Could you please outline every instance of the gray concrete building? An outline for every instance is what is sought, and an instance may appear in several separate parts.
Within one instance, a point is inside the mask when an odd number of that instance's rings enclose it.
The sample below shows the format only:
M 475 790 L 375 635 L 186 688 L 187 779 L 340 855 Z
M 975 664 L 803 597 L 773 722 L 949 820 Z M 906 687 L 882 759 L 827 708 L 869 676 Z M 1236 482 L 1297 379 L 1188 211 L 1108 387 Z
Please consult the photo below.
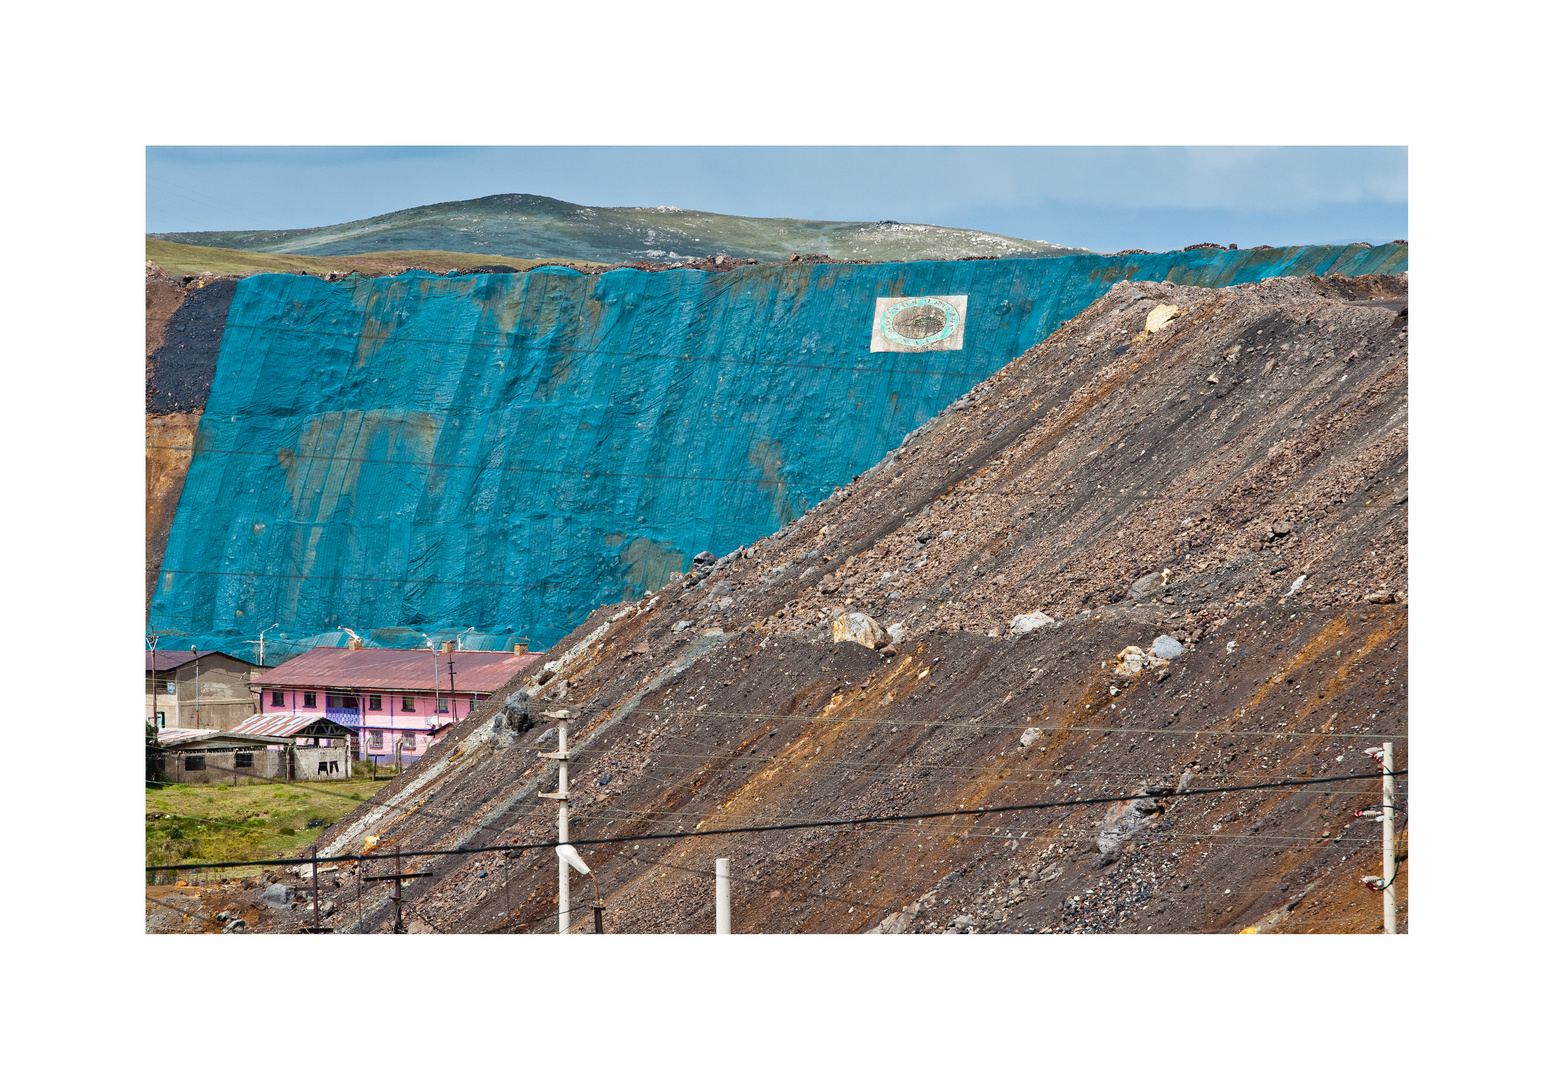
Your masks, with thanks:
M 157 729 L 228 730 L 258 713 L 258 695 L 250 689 L 249 682 L 265 670 L 224 653 L 177 650 L 146 650 L 146 720 L 156 722 Z

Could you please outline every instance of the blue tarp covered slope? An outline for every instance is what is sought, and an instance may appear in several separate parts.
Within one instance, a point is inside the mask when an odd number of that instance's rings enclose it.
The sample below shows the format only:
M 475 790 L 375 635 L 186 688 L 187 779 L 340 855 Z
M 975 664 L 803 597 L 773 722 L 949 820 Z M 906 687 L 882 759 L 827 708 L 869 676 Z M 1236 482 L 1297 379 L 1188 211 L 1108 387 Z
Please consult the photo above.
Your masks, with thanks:
M 1406 247 L 1390 245 L 894 264 L 758 266 L 727 273 L 615 271 L 593 277 L 553 267 L 519 275 L 438 276 L 419 272 L 331 285 L 311 276 L 258 275 L 239 283 L 148 622 L 165 647 L 213 648 L 252 657 L 251 641 L 267 626 L 267 660 L 313 643 L 338 643 L 346 625 L 378 644 L 408 646 L 472 627 L 463 646 L 501 648 L 520 636 L 547 648 L 598 605 L 653 590 L 703 548 L 721 554 L 775 530 L 881 459 L 913 429 L 1125 278 L 1220 286 L 1274 276 L 1405 271 Z M 963 350 L 913 353 L 869 351 L 876 297 L 963 294 L 968 298 Z

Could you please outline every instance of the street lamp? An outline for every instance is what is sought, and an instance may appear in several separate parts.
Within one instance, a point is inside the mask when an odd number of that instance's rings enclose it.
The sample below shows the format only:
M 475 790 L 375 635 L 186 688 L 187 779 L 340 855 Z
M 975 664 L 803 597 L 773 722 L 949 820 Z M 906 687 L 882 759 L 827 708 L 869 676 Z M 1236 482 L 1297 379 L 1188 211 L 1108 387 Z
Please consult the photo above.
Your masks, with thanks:
M 258 645 L 258 666 L 261 668 L 265 667 L 264 656 L 264 636 L 270 630 L 277 628 L 280 623 L 276 622 L 271 625 L 260 632 L 260 636 L 257 641 L 251 640 L 244 642 Z
M 278 621 L 261 631 L 259 641 L 259 665 L 262 669 L 265 665 L 264 654 L 264 637 L 267 632 L 278 627 Z
M 590 870 L 572 845 L 563 843 L 555 849 L 559 860 L 566 865 L 559 871 L 564 875 L 566 871 L 565 866 L 569 866 L 583 876 L 590 876 Z M 603 905 L 600 898 L 597 875 L 591 875 L 595 893 L 594 913 L 596 933 L 603 933 L 602 922 Z

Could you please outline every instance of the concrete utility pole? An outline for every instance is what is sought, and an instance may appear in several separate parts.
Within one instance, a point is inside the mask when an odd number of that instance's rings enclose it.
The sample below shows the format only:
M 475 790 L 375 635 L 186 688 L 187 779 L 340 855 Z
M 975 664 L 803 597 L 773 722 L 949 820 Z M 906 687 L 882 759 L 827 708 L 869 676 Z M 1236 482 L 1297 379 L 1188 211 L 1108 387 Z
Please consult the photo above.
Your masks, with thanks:
M 1384 885 L 1383 898 L 1384 934 L 1397 934 L 1395 880 L 1396 873 L 1394 812 L 1393 744 L 1385 741 L 1382 745 L 1383 859 L 1382 873 Z
M 435 724 L 435 704 L 440 694 L 440 671 L 437 646 L 431 640 L 429 636 L 423 633 L 423 638 L 426 642 L 434 658 L 434 708 L 433 720 Z
M 720 858 L 715 862 L 716 874 L 715 896 L 716 900 L 716 934 L 732 934 L 731 903 L 731 885 L 729 873 L 730 859 Z
M 155 730 L 161 730 L 161 725 L 157 722 L 158 704 L 158 684 L 160 673 L 157 667 L 156 657 L 158 636 L 153 634 L 150 639 L 151 665 L 151 678 L 153 705 L 151 721 Z
M 569 792 L 568 787 L 567 710 L 561 710 L 554 714 L 558 719 L 558 750 L 554 752 L 540 752 L 539 756 L 557 761 L 559 765 L 558 774 L 558 791 L 550 793 L 540 792 L 538 797 L 558 800 L 558 840 L 561 845 L 569 844 L 568 819 Z M 569 932 L 570 918 L 569 867 L 566 860 L 558 856 L 558 934 L 565 934 Z

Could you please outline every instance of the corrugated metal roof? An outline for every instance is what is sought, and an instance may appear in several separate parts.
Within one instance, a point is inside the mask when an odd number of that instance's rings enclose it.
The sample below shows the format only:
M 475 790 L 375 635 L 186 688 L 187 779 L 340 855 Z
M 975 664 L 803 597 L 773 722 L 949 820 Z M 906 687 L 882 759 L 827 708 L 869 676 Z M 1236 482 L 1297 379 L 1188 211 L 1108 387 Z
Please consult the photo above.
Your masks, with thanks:
M 491 693 L 544 654 L 477 651 L 460 651 L 449 654 L 432 654 L 429 650 L 317 647 L 266 672 L 252 682 L 253 686 L 359 690 L 400 690 L 431 694 L 434 690 L 434 655 L 436 663 L 436 689 L 448 694 L 448 660 L 454 661 L 454 688 L 461 693 Z
M 161 747 L 168 748 L 190 745 L 202 741 L 223 740 L 254 744 L 284 744 L 287 739 L 222 730 L 167 728 L 158 732 L 158 742 Z
M 221 652 L 207 651 L 197 653 L 189 650 L 159 650 L 155 654 L 155 670 L 161 672 L 171 671 L 198 658 L 222 657 L 240 664 L 252 667 L 248 662 Z M 153 672 L 153 655 L 151 650 L 146 650 L 145 655 L 146 661 L 145 672 Z
M 343 733 L 354 733 L 351 728 L 317 714 L 267 713 L 251 717 L 230 730 L 234 734 L 244 734 L 288 738 L 296 735 L 300 731 L 315 724 L 324 724 L 338 729 Z

